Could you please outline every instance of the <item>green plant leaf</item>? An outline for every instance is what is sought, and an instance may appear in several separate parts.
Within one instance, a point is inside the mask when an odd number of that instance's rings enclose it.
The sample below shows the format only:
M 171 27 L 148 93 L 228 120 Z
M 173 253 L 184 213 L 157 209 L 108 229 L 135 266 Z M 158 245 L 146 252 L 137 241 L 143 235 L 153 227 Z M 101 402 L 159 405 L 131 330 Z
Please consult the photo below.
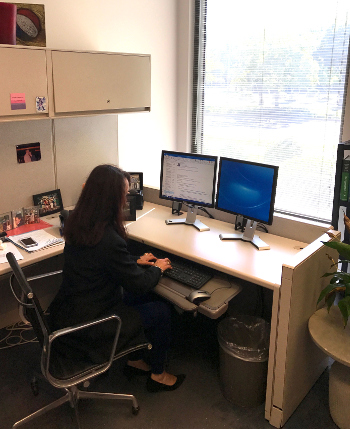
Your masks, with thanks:
M 330 283 L 335 283 L 336 281 L 340 281 L 344 283 L 350 283 L 350 273 L 345 273 L 340 271 L 330 273 L 326 273 L 321 277 L 328 277 L 332 276 L 333 277 L 330 281 Z
M 350 283 L 347 283 L 343 286 L 345 286 L 345 296 L 350 296 Z
M 333 271 L 335 272 L 331 272 L 323 274 L 322 277 L 328 277 L 332 276 L 336 279 L 337 279 L 337 275 L 338 277 L 340 272 L 338 271 Z
M 339 271 L 339 272 L 334 273 L 334 277 L 340 281 L 342 281 L 344 283 L 349 283 L 350 281 L 350 274 L 348 273 L 343 272 Z
M 350 296 L 347 296 L 338 302 L 338 306 L 342 314 L 344 326 L 344 328 L 346 327 L 348 320 L 350 316 Z
M 321 242 L 326 246 L 332 248 L 338 251 L 340 255 L 350 260 L 350 245 L 342 242 L 336 241 L 332 241 L 328 242 Z
M 332 284 L 330 284 L 326 286 L 321 292 L 318 299 L 317 304 L 322 301 L 322 299 L 334 289 L 339 286 Z
M 328 296 L 328 299 L 326 299 L 327 310 L 329 313 L 330 309 L 334 303 L 335 299 L 337 294 L 336 294 L 334 290 L 332 294 L 331 292 Z

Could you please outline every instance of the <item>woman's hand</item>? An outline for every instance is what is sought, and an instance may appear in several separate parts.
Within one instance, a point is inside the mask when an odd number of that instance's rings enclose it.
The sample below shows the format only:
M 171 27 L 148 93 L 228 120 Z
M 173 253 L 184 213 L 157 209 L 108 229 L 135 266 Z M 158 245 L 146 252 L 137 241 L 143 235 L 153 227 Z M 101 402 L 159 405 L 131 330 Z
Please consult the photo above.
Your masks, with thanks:
M 152 253 L 145 253 L 144 255 L 140 256 L 140 257 L 137 261 L 138 264 L 141 265 L 154 265 L 154 264 L 157 259 Z
M 168 269 L 172 268 L 169 258 L 159 259 L 158 259 L 151 253 L 146 253 L 140 257 L 137 261 L 138 264 L 141 265 L 151 266 L 155 266 L 159 267 L 162 271 L 162 272 Z
M 158 267 L 163 271 L 167 270 L 172 268 L 171 263 L 168 257 L 164 259 L 157 259 L 154 265 Z

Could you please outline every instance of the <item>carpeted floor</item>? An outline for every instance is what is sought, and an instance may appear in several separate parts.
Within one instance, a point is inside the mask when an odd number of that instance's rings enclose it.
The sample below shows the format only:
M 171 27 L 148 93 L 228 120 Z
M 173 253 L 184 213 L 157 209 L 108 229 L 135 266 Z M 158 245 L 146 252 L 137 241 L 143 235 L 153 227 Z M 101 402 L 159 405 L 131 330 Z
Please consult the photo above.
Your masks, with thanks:
M 254 408 L 243 408 L 233 405 L 223 397 L 220 387 L 218 372 L 219 363 L 218 346 L 216 339 L 216 322 L 201 316 L 194 318 L 188 315 L 176 315 L 175 328 L 173 344 L 168 363 L 168 370 L 174 373 L 186 373 L 187 377 L 183 385 L 175 392 L 148 393 L 145 388 L 145 379 L 141 377 L 129 381 L 121 373 L 123 362 L 119 362 L 113 366 L 109 372 L 92 382 L 89 389 L 99 391 L 129 393 L 135 394 L 139 402 L 141 412 L 135 417 L 131 412 L 131 405 L 125 402 L 90 400 L 83 400 L 78 404 L 83 429 L 117 428 L 126 429 L 220 429 L 228 428 L 237 429 L 267 429 L 272 427 L 264 417 L 264 404 Z M 62 392 L 52 387 L 43 380 L 39 380 L 39 394 L 34 397 L 30 385 L 31 376 L 40 370 L 38 343 L 27 343 L 13 347 L 0 349 L 0 429 L 9 429 L 18 420 L 61 396 Z M 284 429 L 337 429 L 329 414 L 328 401 L 328 370 L 321 377 L 286 424 Z M 24 429 L 66 429 L 75 428 L 74 413 L 68 404 L 66 404 L 23 426 Z M 0 330 L 0 346 L 6 348 L 6 341 L 1 341 L 8 335 L 8 331 Z M 29 330 L 21 334 L 26 339 L 30 339 L 32 334 Z

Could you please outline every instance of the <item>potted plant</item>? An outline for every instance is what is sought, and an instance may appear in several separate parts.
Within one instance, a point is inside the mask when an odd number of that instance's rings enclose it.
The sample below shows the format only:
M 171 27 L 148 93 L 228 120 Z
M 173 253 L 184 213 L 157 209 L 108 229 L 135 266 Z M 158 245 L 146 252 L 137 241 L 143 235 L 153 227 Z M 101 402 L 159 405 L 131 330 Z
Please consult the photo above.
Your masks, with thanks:
M 342 315 L 344 326 L 345 329 L 350 315 L 350 273 L 342 271 L 337 268 L 337 270 L 332 272 L 328 272 L 323 275 L 323 277 L 330 277 L 330 282 L 321 292 L 318 299 L 317 304 L 321 302 L 324 299 L 327 306 L 328 313 L 329 312 L 337 297 L 337 304 Z M 342 257 L 341 262 L 350 262 L 350 245 L 340 241 L 333 241 L 331 242 L 324 242 L 325 246 L 335 249 Z M 350 219 L 344 214 L 344 221 L 347 231 L 350 232 Z M 338 261 L 335 262 L 329 255 L 329 257 L 332 262 L 331 268 L 338 265 Z M 331 230 L 328 234 L 333 237 Z

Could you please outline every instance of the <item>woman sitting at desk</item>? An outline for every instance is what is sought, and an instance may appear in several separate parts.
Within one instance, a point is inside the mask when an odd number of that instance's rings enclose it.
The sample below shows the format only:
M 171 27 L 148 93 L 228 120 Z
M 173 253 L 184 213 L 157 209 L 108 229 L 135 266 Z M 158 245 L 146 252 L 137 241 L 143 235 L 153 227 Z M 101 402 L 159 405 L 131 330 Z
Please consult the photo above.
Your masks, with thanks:
M 75 209 L 66 220 L 63 233 L 65 238 L 63 281 L 60 289 L 50 307 L 50 317 L 54 330 L 94 319 L 112 313 L 118 314 L 122 321 L 121 331 L 118 343 L 118 350 L 144 336 L 143 329 L 152 346 L 147 362 L 138 356 L 128 361 L 125 370 L 126 375 L 139 374 L 149 375 L 147 382 L 147 389 L 153 392 L 163 390 L 174 390 L 179 387 L 185 378 L 182 374 L 177 376 L 167 373 L 164 369 L 166 354 L 170 344 L 170 308 L 168 304 L 153 297 L 153 301 L 146 299 L 146 294 L 156 286 L 164 270 L 171 268 L 169 258 L 157 259 L 151 254 L 145 254 L 139 258 L 131 256 L 127 249 L 125 228 L 123 224 L 123 212 L 129 187 L 129 174 L 112 165 L 101 165 L 94 168 L 86 182 Z M 113 340 L 115 333 L 106 329 L 89 338 L 90 346 L 96 342 L 101 343 L 101 338 L 106 343 Z M 123 303 L 123 288 L 126 292 L 130 304 Z M 83 347 L 83 341 L 78 347 Z M 143 268 L 138 265 L 149 266 Z

